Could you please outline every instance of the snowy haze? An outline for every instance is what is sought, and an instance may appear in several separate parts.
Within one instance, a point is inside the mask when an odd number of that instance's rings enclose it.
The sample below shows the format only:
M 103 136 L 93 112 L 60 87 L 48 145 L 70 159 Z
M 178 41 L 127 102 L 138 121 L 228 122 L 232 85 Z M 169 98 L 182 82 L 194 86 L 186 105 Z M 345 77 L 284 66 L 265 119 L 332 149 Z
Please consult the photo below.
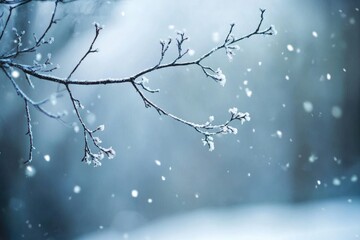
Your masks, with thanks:
M 81 113 L 91 129 L 103 123 L 106 129 L 100 134 L 105 146 L 112 146 L 117 152 L 116 158 L 111 160 L 104 159 L 100 168 L 93 168 L 80 162 L 83 154 L 83 136 L 67 96 L 51 101 L 48 107 L 52 112 L 67 110 L 66 125 L 33 111 L 35 145 L 36 149 L 33 163 L 27 167 L 20 164 L 27 156 L 28 142 L 22 102 L 4 77 L 0 74 L 0 159 L 4 167 L 0 171 L 1 205 L 6 223 L 0 222 L 0 238 L 29 239 L 241 239 L 283 239 L 359 239 L 359 197 L 360 156 L 359 67 L 359 3 L 355 1 L 288 1 L 282 0 L 260 1 L 143 1 L 79 1 L 65 5 L 59 12 L 64 17 L 50 34 L 56 38 L 54 44 L 40 52 L 44 58 L 51 51 L 53 62 L 62 68 L 54 73 L 65 78 L 87 50 L 95 33 L 93 21 L 105 26 L 95 45 L 99 53 L 89 55 L 74 75 L 74 79 L 93 79 L 109 77 L 125 77 L 156 64 L 160 56 L 159 39 L 175 38 L 178 30 L 184 31 L 191 39 L 184 45 L 192 50 L 186 59 L 195 59 L 224 41 L 231 22 L 235 24 L 234 35 L 242 36 L 256 29 L 260 15 L 259 8 L 265 8 L 263 28 L 274 25 L 278 33 L 274 36 L 257 36 L 241 41 L 232 62 L 222 50 L 206 60 L 206 64 L 223 70 L 227 80 L 224 87 L 208 78 L 196 67 L 169 69 L 146 75 L 149 87 L 162 91 L 147 96 L 166 110 L 187 120 L 202 123 L 214 115 L 214 123 L 220 123 L 227 119 L 229 108 L 236 107 L 241 111 L 250 113 L 251 121 L 237 125 L 238 134 L 215 137 L 215 149 L 211 152 L 201 143 L 202 136 L 192 129 L 157 113 L 154 109 L 147 109 L 130 84 L 104 86 L 72 87 L 75 97 L 80 99 L 85 108 Z M 34 24 L 28 27 L 29 32 L 44 28 L 51 13 L 52 2 L 36 3 L 23 16 L 28 16 Z M 57 85 L 34 80 L 39 99 L 56 91 Z M 177 53 L 174 47 L 164 61 L 168 61 Z M 18 18 L 17 24 L 27 23 L 26 19 Z M 36 55 L 28 58 L 31 63 Z

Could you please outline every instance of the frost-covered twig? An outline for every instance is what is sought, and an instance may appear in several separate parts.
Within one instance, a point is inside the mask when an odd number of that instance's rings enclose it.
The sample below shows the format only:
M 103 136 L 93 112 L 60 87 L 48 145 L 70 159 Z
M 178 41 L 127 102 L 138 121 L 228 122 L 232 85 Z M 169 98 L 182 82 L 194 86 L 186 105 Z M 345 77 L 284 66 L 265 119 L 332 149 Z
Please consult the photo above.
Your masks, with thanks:
M 65 85 L 68 92 L 73 105 L 73 109 L 74 109 L 77 117 L 83 129 L 85 147 L 84 145 L 84 155 L 82 159 L 82 161 L 83 161 L 89 164 L 94 164 L 94 166 L 101 166 L 101 162 L 100 161 L 104 158 L 104 154 L 110 159 L 114 158 L 116 153 L 113 149 L 112 147 L 108 148 L 105 148 L 100 145 L 102 142 L 99 138 L 92 135 L 98 131 L 103 131 L 105 127 L 102 125 L 98 126 L 96 129 L 92 130 L 89 129 L 84 122 L 79 111 L 79 107 L 81 110 L 83 107 L 78 99 L 75 99 L 69 87 L 69 85 Z M 96 153 L 92 152 L 88 139 L 89 136 L 93 144 L 99 151 Z
M 25 101 L 25 109 L 27 120 L 27 131 L 26 135 L 30 136 L 29 137 L 29 156 L 25 163 L 30 163 L 32 161 L 33 157 L 33 151 L 35 148 L 34 149 L 33 138 L 32 127 L 31 122 L 31 118 L 29 109 L 28 102 L 27 100 L 23 100 Z
M 158 106 L 146 97 L 141 91 L 135 83 L 133 83 L 133 86 L 144 102 L 145 107 L 153 107 L 157 111 L 159 115 L 165 115 L 179 122 L 191 127 L 204 136 L 203 141 L 204 145 L 208 145 L 209 151 L 213 151 L 214 147 L 213 136 L 220 134 L 237 134 L 238 131 L 237 128 L 230 126 L 233 121 L 238 120 L 243 124 L 246 121 L 250 121 L 250 117 L 249 113 L 238 112 L 237 108 L 229 108 L 230 118 L 226 122 L 217 125 L 213 124 L 214 118 L 213 116 L 210 116 L 208 121 L 202 124 L 194 123 L 183 119 L 179 117 L 168 112 L 162 108 Z
M 57 10 L 60 3 L 70 2 L 73 0 L 55 0 L 53 10 L 48 25 L 38 38 L 33 33 L 33 43 L 28 46 L 23 45 L 24 32 L 13 28 L 15 47 L 9 50 L 0 49 L 0 67 L 12 84 L 16 92 L 25 102 L 25 108 L 30 146 L 29 159 L 25 162 L 30 162 L 33 158 L 33 135 L 31 127 L 31 119 L 29 106 L 33 106 L 37 110 L 49 117 L 63 121 L 62 118 L 63 114 L 54 114 L 44 108 L 44 104 L 48 102 L 50 98 L 39 101 L 35 101 L 22 90 L 16 79 L 23 76 L 34 92 L 34 85 L 31 79 L 36 78 L 40 80 L 52 82 L 62 85 L 68 94 L 78 121 L 82 126 L 84 141 L 84 155 L 82 161 L 98 167 L 104 157 L 113 158 L 116 152 L 111 148 L 105 148 L 101 146 L 102 141 L 94 133 L 105 130 L 103 124 L 92 130 L 86 125 L 81 114 L 83 107 L 79 100 L 75 98 L 70 86 L 75 85 L 90 85 L 113 84 L 130 83 L 143 101 L 146 107 L 154 108 L 157 112 L 192 128 L 203 136 L 202 140 L 204 144 L 208 146 L 211 152 L 214 148 L 214 136 L 221 134 L 237 134 L 237 129 L 231 125 L 237 120 L 243 123 L 250 120 L 249 114 L 240 112 L 235 108 L 229 109 L 230 117 L 225 123 L 214 124 L 214 117 L 210 116 L 208 121 L 200 124 L 188 121 L 167 111 L 150 100 L 144 93 L 157 93 L 160 89 L 152 89 L 148 86 L 149 80 L 146 75 L 163 69 L 190 66 L 197 67 L 207 77 L 224 86 L 227 78 L 220 68 L 216 68 L 203 64 L 204 60 L 208 58 L 216 52 L 223 49 L 230 60 L 239 48 L 236 43 L 256 35 L 272 35 L 275 31 L 272 26 L 261 31 L 265 10 L 260 9 L 260 20 L 254 31 L 240 38 L 233 35 L 235 24 L 231 24 L 228 32 L 223 42 L 196 59 L 190 60 L 183 60 L 190 50 L 184 46 L 188 38 L 184 32 L 178 32 L 174 41 L 170 38 L 166 41 L 160 40 L 161 49 L 160 58 L 155 65 L 124 78 L 84 79 L 73 79 L 72 76 L 90 54 L 98 51 L 94 46 L 102 28 L 95 22 L 95 35 L 86 53 L 82 56 L 66 78 L 62 78 L 52 74 L 57 68 L 52 66 L 50 53 L 46 60 L 41 63 L 37 60 L 29 64 L 19 60 L 20 55 L 32 54 L 44 45 L 53 43 L 54 38 L 46 36 L 58 21 L 56 17 Z M 17 8 L 30 2 L 26 0 L 0 0 L 0 4 L 8 5 L 8 14 L 2 14 L 0 18 L 5 23 L 0 33 L 0 41 L 11 37 L 5 36 L 10 25 L 13 11 Z M 163 62 L 168 51 L 174 44 L 178 54 L 168 62 Z M 57 98 L 62 96 L 61 91 L 53 95 Z

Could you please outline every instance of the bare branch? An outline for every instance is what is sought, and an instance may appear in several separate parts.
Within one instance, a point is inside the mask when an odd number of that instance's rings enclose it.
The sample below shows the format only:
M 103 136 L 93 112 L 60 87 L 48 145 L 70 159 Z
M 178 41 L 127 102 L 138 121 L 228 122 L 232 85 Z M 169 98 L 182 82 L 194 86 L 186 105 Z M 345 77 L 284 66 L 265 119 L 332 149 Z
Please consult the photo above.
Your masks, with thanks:
M 202 71 L 205 76 L 210 78 L 222 86 L 226 84 L 226 77 L 221 69 L 204 65 L 203 61 L 211 56 L 216 52 L 223 48 L 230 61 L 235 54 L 234 51 L 240 48 L 234 44 L 256 35 L 272 35 L 275 31 L 272 26 L 264 30 L 261 30 L 264 18 L 264 14 L 265 10 L 260 9 L 260 19 L 256 28 L 253 32 L 241 37 L 235 37 L 233 33 L 236 24 L 231 24 L 226 36 L 223 42 L 196 59 L 184 61 L 184 56 L 188 55 L 189 49 L 184 46 L 188 38 L 183 32 L 178 32 L 173 44 L 177 51 L 177 55 L 168 62 L 164 63 L 164 59 L 172 43 L 172 37 L 165 41 L 160 39 L 161 48 L 159 61 L 156 64 L 132 75 L 124 78 L 107 78 L 90 80 L 88 79 L 73 79 L 74 74 L 89 55 L 98 51 L 94 46 L 102 29 L 99 24 L 95 23 L 95 34 L 86 52 L 79 60 L 66 78 L 61 78 L 52 73 L 58 68 L 52 66 L 49 54 L 47 59 L 41 63 L 35 61 L 31 64 L 25 64 L 17 59 L 22 54 L 28 54 L 32 53 L 40 48 L 45 44 L 52 44 L 53 38 L 45 39 L 49 32 L 57 21 L 55 19 L 59 3 L 71 2 L 73 0 L 55 0 L 53 11 L 46 28 L 38 39 L 34 33 L 33 35 L 35 42 L 31 47 L 23 48 L 22 41 L 25 32 L 18 32 L 14 28 L 16 47 L 0 56 L 0 67 L 3 71 L 13 86 L 18 95 L 24 100 L 30 146 L 29 157 L 27 163 L 32 161 L 33 155 L 33 135 L 31 129 L 31 119 L 29 105 L 33 106 L 37 110 L 49 117 L 62 121 L 63 114 L 53 114 L 43 107 L 45 104 L 50 101 L 51 97 L 39 101 L 35 101 L 22 90 L 12 75 L 13 71 L 18 71 L 17 75 L 24 75 L 33 92 L 34 90 L 34 85 L 31 78 L 36 78 L 40 80 L 53 82 L 65 87 L 62 91 L 58 90 L 53 96 L 57 98 L 61 97 L 63 90 L 67 92 L 71 101 L 77 120 L 82 126 L 84 141 L 84 154 L 82 161 L 95 166 L 100 166 L 102 159 L 106 156 L 110 159 L 115 156 L 115 151 L 111 148 L 106 148 L 102 147 L 100 138 L 94 135 L 96 132 L 105 130 L 103 124 L 92 130 L 86 125 L 81 115 L 81 110 L 84 108 L 79 100 L 75 98 L 69 86 L 76 85 L 91 85 L 114 84 L 130 83 L 142 100 L 147 108 L 154 108 L 158 114 L 167 116 L 174 120 L 190 127 L 203 136 L 202 140 L 204 145 L 208 146 L 210 151 L 214 150 L 214 136 L 221 134 L 237 134 L 237 129 L 230 125 L 237 121 L 243 123 L 250 120 L 249 112 L 242 113 L 235 108 L 229 109 L 230 116 L 228 120 L 219 124 L 214 124 L 214 117 L 210 116 L 208 120 L 204 123 L 196 123 L 186 120 L 167 111 L 153 102 L 145 95 L 143 91 L 150 93 L 156 93 L 160 91 L 159 89 L 152 89 L 147 86 L 149 80 L 144 76 L 164 69 L 189 66 L 193 66 Z M 13 10 L 29 2 L 28 0 L 0 0 L 0 4 L 9 4 L 9 12 L 6 18 L 4 26 L 0 34 L 0 40 L 2 40 L 11 19 Z
M 27 131 L 26 135 L 30 136 L 29 137 L 29 155 L 28 160 L 27 160 L 23 163 L 30 163 L 32 161 L 33 157 L 33 150 L 35 149 L 33 143 L 33 135 L 32 131 L 31 118 L 28 103 L 28 102 L 25 98 L 25 109 L 27 120 Z

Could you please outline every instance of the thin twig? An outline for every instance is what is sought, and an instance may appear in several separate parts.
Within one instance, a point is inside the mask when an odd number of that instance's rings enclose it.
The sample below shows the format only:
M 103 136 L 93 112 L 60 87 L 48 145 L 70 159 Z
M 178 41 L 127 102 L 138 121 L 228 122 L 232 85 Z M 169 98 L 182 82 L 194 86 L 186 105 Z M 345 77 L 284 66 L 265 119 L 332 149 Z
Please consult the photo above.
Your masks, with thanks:
M 28 102 L 25 98 L 25 108 L 27 120 L 27 131 L 26 135 L 30 136 L 29 137 L 29 155 L 28 159 L 24 162 L 26 164 L 32 162 L 33 158 L 33 151 L 35 148 L 34 149 L 33 138 L 32 127 L 31 123 L 31 119 Z
M 68 79 L 70 79 L 71 78 L 73 74 L 81 64 L 86 57 L 91 53 L 94 53 L 98 51 L 93 49 L 94 44 L 99 36 L 100 30 L 102 30 L 102 29 L 96 22 L 95 25 L 95 36 L 92 41 L 88 50 L 84 55 L 78 62 L 77 64 L 71 72 L 67 78 Z

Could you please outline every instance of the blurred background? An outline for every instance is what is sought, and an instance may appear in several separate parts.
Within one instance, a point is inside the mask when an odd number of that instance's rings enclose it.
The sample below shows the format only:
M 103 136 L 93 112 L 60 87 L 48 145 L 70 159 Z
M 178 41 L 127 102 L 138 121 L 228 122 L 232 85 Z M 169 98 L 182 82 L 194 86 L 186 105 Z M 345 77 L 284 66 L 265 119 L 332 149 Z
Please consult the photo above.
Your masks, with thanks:
M 35 155 L 31 165 L 22 164 L 28 155 L 27 126 L 23 103 L 4 74 L 0 72 L 0 239 L 241 239 L 265 239 L 360 239 L 360 204 L 359 200 L 360 152 L 360 61 L 359 0 L 342 1 L 332 0 L 310 1 L 260 0 L 252 1 L 210 0 L 172 2 L 163 0 L 83 1 L 60 4 L 58 16 L 61 20 L 49 32 L 56 42 L 20 59 L 29 65 L 36 59 L 44 60 L 49 52 L 53 62 L 61 67 L 52 74 L 65 78 L 87 50 L 95 33 L 93 21 L 105 26 L 95 46 L 101 51 L 89 56 L 74 75 L 74 79 L 95 79 L 107 77 L 126 77 L 157 63 L 160 55 L 159 39 L 175 38 L 178 30 L 184 31 L 191 39 L 184 45 L 194 51 L 186 59 L 195 59 L 221 43 L 225 39 L 230 23 L 235 23 L 234 35 L 239 37 L 255 30 L 260 18 L 259 8 L 266 9 L 263 28 L 274 25 L 278 33 L 274 36 L 255 36 L 239 43 L 239 49 L 231 62 L 222 50 L 206 60 L 206 64 L 223 70 L 228 80 L 224 87 L 208 78 L 196 67 L 166 69 L 147 75 L 150 87 L 162 91 L 147 96 L 166 110 L 187 120 L 202 123 L 214 115 L 216 124 L 228 120 L 228 108 L 235 107 L 250 114 L 252 121 L 237 125 L 239 134 L 215 137 L 215 151 L 210 152 L 202 144 L 202 136 L 192 129 L 144 107 L 144 103 L 129 84 L 72 87 L 73 93 L 85 107 L 81 114 L 92 129 L 103 123 L 106 130 L 99 134 L 105 146 L 113 146 L 118 155 L 112 160 L 104 159 L 100 168 L 94 168 L 81 162 L 83 154 L 83 138 L 67 95 L 52 99 L 46 107 L 52 112 L 67 111 L 66 124 L 48 118 L 32 108 Z M 24 38 L 32 39 L 32 32 L 39 33 L 46 28 L 53 9 L 54 2 L 33 1 L 16 10 L 0 46 L 1 54 L 7 49 L 13 38 L 12 27 L 26 31 Z M 22 85 L 35 100 L 53 95 L 58 85 L 34 79 L 35 89 Z M 174 46 L 165 60 L 170 60 L 176 53 Z M 0 27 L 4 24 L 6 14 L 1 17 Z M 8 13 L 3 5 L 0 12 Z M 269 237 L 260 236 L 261 230 Z

